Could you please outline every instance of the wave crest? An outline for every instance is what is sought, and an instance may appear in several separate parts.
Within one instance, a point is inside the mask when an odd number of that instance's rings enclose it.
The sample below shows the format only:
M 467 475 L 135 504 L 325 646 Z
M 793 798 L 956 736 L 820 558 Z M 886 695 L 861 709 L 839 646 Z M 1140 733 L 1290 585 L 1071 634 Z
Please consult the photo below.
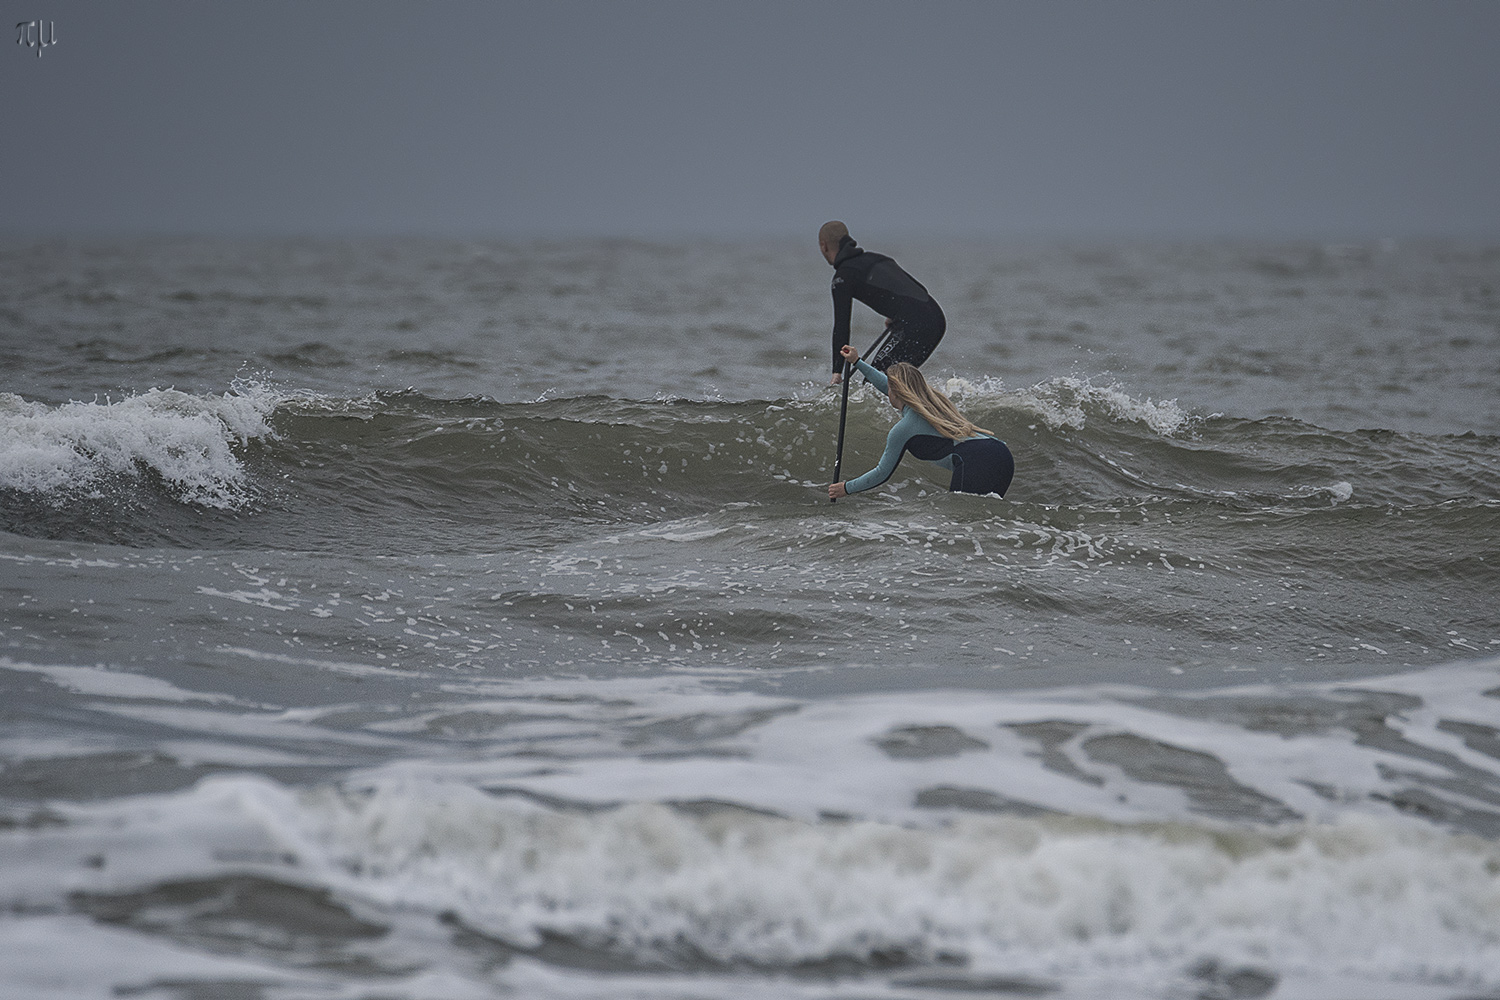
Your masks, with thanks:
M 1116 384 L 1100 386 L 1088 378 L 1056 377 L 1021 390 L 1008 390 L 1001 379 L 987 378 L 976 382 L 955 375 L 939 387 L 956 401 L 982 405 L 992 401 L 1002 401 L 1008 409 L 1018 409 L 1041 420 L 1049 430 L 1083 430 L 1090 416 L 1108 421 L 1137 423 L 1164 437 L 1174 436 L 1191 422 L 1192 416 L 1178 406 L 1176 400 L 1137 399 Z
M 155 474 L 173 497 L 183 502 L 224 509 L 239 507 L 248 499 L 246 475 L 236 447 L 275 436 L 267 420 L 283 397 L 260 383 L 242 381 L 223 394 L 194 395 L 174 389 L 155 388 L 115 401 L 71 401 L 56 406 L 28 400 L 11 393 L 0 394 L 0 488 L 42 495 L 94 490 L 111 477 Z

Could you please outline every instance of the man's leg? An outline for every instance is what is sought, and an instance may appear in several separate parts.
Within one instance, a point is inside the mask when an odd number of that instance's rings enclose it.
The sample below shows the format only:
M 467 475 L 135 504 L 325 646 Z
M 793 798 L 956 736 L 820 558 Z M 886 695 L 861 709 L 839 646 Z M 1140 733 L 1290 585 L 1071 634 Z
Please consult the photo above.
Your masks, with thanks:
M 890 335 L 870 363 L 876 370 L 885 371 L 893 363 L 906 362 L 918 367 L 927 360 L 941 339 L 944 331 L 942 327 L 914 327 L 899 323 L 893 325 Z

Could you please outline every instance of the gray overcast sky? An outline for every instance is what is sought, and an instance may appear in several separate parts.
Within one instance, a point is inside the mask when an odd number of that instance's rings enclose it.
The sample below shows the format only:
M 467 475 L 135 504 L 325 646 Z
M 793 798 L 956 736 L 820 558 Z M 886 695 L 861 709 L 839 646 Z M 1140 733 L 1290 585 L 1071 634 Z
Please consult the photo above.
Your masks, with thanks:
M 0 231 L 21 234 L 152 232 L 698 235 L 805 234 L 835 216 L 861 231 L 988 236 L 1500 236 L 1500 2 L 932 2 L 354 2 L 209 2 L 2 0 L 10 24 L 38 18 L 54 22 L 58 44 L 41 52 L 8 42 L 0 51 L 5 130 L 0 158 L 6 205 Z

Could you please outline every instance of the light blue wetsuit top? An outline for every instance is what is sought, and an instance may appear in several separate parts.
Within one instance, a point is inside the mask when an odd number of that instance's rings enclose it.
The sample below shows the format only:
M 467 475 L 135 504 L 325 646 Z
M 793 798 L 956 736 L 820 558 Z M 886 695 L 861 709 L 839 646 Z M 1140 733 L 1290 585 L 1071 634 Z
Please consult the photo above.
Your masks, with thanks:
M 884 452 L 876 468 L 846 483 L 846 491 L 851 494 L 868 490 L 885 483 L 894 472 L 904 453 L 909 450 L 915 457 L 932 463 L 950 472 L 954 471 L 953 453 L 956 443 L 939 432 L 909 405 L 903 407 L 901 417 L 889 432 Z M 889 398 L 888 379 L 884 373 L 861 360 L 854 365 L 866 379 Z M 981 440 L 987 435 L 975 435 L 964 440 Z

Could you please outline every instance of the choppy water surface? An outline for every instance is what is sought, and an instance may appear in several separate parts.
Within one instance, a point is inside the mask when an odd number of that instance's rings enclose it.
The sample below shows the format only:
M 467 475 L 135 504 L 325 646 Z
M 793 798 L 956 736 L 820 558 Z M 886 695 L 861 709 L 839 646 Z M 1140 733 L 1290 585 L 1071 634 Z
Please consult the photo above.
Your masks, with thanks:
M 882 490 L 827 504 L 839 398 L 826 388 L 829 269 L 804 245 L 162 241 L 6 246 L 0 254 L 0 691 L 0 991 L 39 997 L 1146 997 L 1475 997 L 1500 988 L 1500 248 L 1454 244 L 1036 248 L 888 246 L 944 303 L 951 330 L 925 371 L 1018 456 L 1007 499 L 959 496 L 911 459 Z M 845 469 L 872 466 L 894 413 L 867 389 L 852 394 Z

